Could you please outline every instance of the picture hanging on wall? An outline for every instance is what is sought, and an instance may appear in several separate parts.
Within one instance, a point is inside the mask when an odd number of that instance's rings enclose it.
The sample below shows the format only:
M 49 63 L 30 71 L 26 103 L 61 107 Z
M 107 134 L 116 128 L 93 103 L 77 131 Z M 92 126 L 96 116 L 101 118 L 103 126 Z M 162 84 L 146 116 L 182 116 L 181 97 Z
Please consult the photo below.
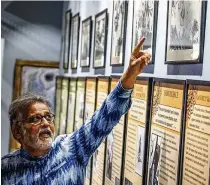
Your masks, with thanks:
M 81 50 L 81 61 L 80 66 L 83 67 L 89 67 L 90 63 L 91 44 L 92 25 L 92 19 L 93 18 L 89 17 L 83 21 L 82 24 L 82 35 L 81 39 L 82 37 Z
M 125 46 L 126 40 L 127 17 L 127 13 L 128 1 L 120 0 L 116 0 L 118 1 L 113 1 L 113 11 L 112 30 L 112 35 L 111 54 L 111 65 L 123 65 L 124 61 Z
M 142 47 L 142 49 L 148 51 L 152 56 L 152 61 L 149 63 L 154 63 L 155 54 L 156 42 L 157 19 L 158 15 L 158 1 L 153 0 L 147 1 L 149 0 L 141 0 L 137 1 L 134 1 L 133 8 L 133 24 L 132 43 L 132 51 L 138 43 L 141 38 L 144 37 L 146 38 L 144 43 Z
M 61 53 L 62 57 L 61 55 L 62 60 L 60 61 L 63 61 L 63 68 L 66 72 L 68 70 L 69 66 L 69 54 L 70 40 L 71 24 L 72 15 L 71 10 L 68 10 L 65 15 L 65 20 L 64 35 L 64 39 L 62 43 L 63 43 L 62 49 L 63 53 Z
M 72 30 L 72 42 L 70 50 L 71 50 L 71 67 L 72 69 L 76 69 L 77 68 L 78 58 L 78 53 L 79 37 L 80 22 L 80 18 L 79 13 L 77 14 L 73 17 L 72 26 L 73 27 Z
M 203 54 L 204 43 L 205 27 L 205 23 L 206 5 L 207 1 L 200 1 L 202 0 L 194 1 L 178 1 L 171 0 L 173 1 L 168 1 L 168 15 L 167 26 L 166 59 L 166 63 L 197 63 L 202 62 Z
M 93 67 L 96 68 L 100 68 L 105 66 L 106 52 L 107 36 L 108 20 L 107 13 L 107 9 L 105 9 L 105 10 L 101 12 L 95 16 L 95 28 L 94 45 L 94 54 Z

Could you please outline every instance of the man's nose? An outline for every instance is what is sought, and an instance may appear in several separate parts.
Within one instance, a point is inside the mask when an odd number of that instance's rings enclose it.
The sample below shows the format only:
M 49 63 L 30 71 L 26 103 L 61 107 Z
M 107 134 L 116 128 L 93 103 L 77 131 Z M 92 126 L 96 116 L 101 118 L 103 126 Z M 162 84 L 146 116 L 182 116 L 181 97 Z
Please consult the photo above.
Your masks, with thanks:
M 49 126 L 51 124 L 43 117 L 42 116 L 41 125 L 45 126 Z

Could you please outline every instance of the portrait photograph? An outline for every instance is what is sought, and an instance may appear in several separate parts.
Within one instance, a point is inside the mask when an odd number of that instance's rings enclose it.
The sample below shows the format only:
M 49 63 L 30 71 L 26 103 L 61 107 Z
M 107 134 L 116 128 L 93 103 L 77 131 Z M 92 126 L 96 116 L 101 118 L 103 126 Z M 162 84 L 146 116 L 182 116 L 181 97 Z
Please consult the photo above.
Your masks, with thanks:
M 113 131 L 108 135 L 107 140 L 107 148 L 106 155 L 107 153 L 106 157 L 107 155 L 106 160 L 106 177 L 110 179 L 111 181 L 112 177 L 112 169 L 113 153 L 114 137 L 114 131 Z
M 142 176 L 143 163 L 144 153 L 144 138 L 145 128 L 140 126 L 138 126 L 137 129 L 137 136 L 136 140 L 137 138 L 136 143 L 137 141 L 136 148 L 136 173 L 141 176 Z
M 111 55 L 111 65 L 123 65 L 124 53 L 126 39 L 127 17 L 127 9 L 128 1 L 120 0 L 116 0 L 118 1 L 113 1 L 113 11 L 112 30 L 112 36 Z
M 107 9 L 105 9 L 105 10 L 96 15 L 95 20 L 95 25 L 94 48 L 94 59 L 93 64 L 94 68 L 104 67 L 105 65 L 106 46 L 107 32 Z
M 70 50 L 71 48 L 71 67 L 72 69 L 76 69 L 77 68 L 78 58 L 78 53 L 79 37 L 79 32 L 80 22 L 80 18 L 79 13 L 77 14 L 73 17 L 72 24 L 72 42 Z
M 176 63 L 199 62 L 200 52 L 201 44 L 202 46 L 201 39 L 202 41 L 201 35 L 201 31 L 203 31 L 203 26 L 202 22 L 203 14 L 202 7 L 205 3 L 200 0 L 196 1 L 177 1 L 171 0 L 173 1 L 168 1 L 168 9 L 167 36 L 166 53 L 167 51 L 166 58 L 166 63 Z
M 90 61 L 91 45 L 92 23 L 92 18 L 90 17 L 88 18 L 82 22 L 82 34 L 81 38 L 82 36 L 81 51 L 81 61 L 80 66 L 83 67 L 88 67 L 90 65 Z

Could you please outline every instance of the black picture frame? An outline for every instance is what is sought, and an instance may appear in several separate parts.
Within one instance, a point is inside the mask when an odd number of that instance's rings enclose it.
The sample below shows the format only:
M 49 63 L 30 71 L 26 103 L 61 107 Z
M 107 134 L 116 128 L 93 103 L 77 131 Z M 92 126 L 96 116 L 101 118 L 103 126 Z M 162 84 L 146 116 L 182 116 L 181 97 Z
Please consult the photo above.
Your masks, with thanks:
M 128 1 L 120 0 L 116 0 L 118 1 L 113 1 L 113 11 L 112 24 L 111 41 L 111 47 L 110 62 L 110 66 L 123 66 L 124 64 L 125 55 L 126 37 L 127 22 L 128 12 Z M 117 47 L 112 46 L 114 45 L 114 39 L 117 38 L 118 38 L 117 42 L 116 46 L 117 45 L 120 43 L 121 43 L 121 48 L 119 45 L 118 50 L 119 48 L 117 57 L 116 55 L 115 57 L 114 55 L 115 59 L 119 60 L 119 61 L 115 63 L 115 61 L 113 64 L 113 59 L 114 61 L 112 54 L 113 56 L 114 51 L 112 50 Z M 118 26 L 116 26 L 115 25 L 116 22 L 119 25 L 119 14 L 121 14 L 123 18 L 120 20 L 122 21 L 120 25 L 120 31 L 121 31 L 120 35 L 114 35 L 114 26 L 115 26 L 116 30 Z M 124 12 L 124 14 L 120 13 L 116 15 L 115 16 L 116 3 L 120 3 L 120 7 L 121 5 L 123 6 L 122 10 L 121 7 L 118 10 L 122 11 L 123 8 Z M 117 19 L 118 19 L 118 21 L 114 21 Z
M 71 49 L 70 47 L 71 53 L 71 69 L 77 69 L 78 63 L 78 57 L 79 41 L 80 25 L 80 15 L 78 12 L 77 14 L 73 16 L 72 21 L 72 26 L 71 43 Z
M 107 14 L 108 9 L 106 9 L 104 10 L 99 13 L 95 15 L 95 20 L 94 37 L 94 41 L 93 58 L 93 68 L 104 68 L 105 66 L 106 59 L 107 41 L 108 25 L 108 12 Z M 102 61 L 102 64 L 96 65 L 96 55 L 95 57 L 96 49 L 96 45 L 97 47 L 96 41 L 97 41 L 96 37 L 97 35 L 96 30 L 97 25 L 101 26 L 98 24 L 97 23 L 103 19 L 104 17 L 104 24 L 103 28 L 104 30 L 102 34 L 101 32 L 101 36 L 103 34 L 104 36 L 103 51 L 101 52 L 103 56 L 102 60 L 101 57 L 99 60 L 101 59 Z M 98 20 L 99 19 L 101 20 Z
M 80 67 L 89 67 L 90 65 L 91 51 L 92 35 L 92 16 L 89 17 L 82 21 L 82 29 L 81 44 L 80 63 Z M 84 41 L 87 41 L 85 40 L 89 40 L 89 44 L 85 45 L 87 46 L 86 49 L 88 50 L 85 56 L 86 56 L 86 60 L 85 57 L 83 60 L 83 53 Z M 83 38 L 84 36 L 84 27 L 89 27 L 88 30 L 89 34 L 87 34 L 87 38 Z M 83 64 L 84 61 L 87 61 L 87 64 Z
M 64 34 L 64 38 L 61 44 L 61 62 L 63 62 L 63 68 L 65 72 L 67 72 L 69 68 L 69 52 L 70 46 L 71 32 L 71 28 L 72 22 L 71 24 L 72 19 L 72 15 L 71 10 L 67 10 L 69 11 L 66 11 L 65 15 L 65 19 Z
M 168 53 L 168 38 L 170 34 L 169 31 L 169 20 L 171 16 L 170 12 L 169 11 L 172 1 L 168 1 L 167 4 L 167 19 L 166 36 L 165 53 L 165 64 L 171 64 L 175 65 L 186 64 L 202 64 L 203 62 L 204 45 L 205 37 L 206 18 L 206 15 L 207 1 L 201 1 L 201 8 L 200 13 L 201 11 L 200 20 L 200 25 L 198 25 L 197 20 L 194 20 L 194 25 L 194 29 L 199 29 L 195 27 L 199 26 L 200 30 L 199 37 L 199 52 L 198 57 L 197 59 L 193 59 L 183 60 L 185 59 L 179 60 L 169 60 L 167 59 Z M 186 1 L 177 1 L 177 3 L 181 3 Z M 190 49 L 191 47 L 187 46 L 185 47 Z M 194 1 L 190 2 L 187 3 L 194 3 Z M 183 14 L 181 15 L 184 16 Z M 182 10 L 184 11 L 186 10 Z M 185 12 L 184 13 L 186 14 Z

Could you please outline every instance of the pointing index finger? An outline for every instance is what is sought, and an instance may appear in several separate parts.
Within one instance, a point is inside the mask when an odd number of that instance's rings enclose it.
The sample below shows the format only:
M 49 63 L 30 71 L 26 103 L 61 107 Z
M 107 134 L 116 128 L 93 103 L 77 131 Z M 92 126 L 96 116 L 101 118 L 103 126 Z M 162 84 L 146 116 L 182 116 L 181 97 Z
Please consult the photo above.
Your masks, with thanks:
M 137 45 L 134 50 L 134 53 L 138 51 L 139 51 L 145 40 L 145 37 L 141 38 L 141 39 Z

